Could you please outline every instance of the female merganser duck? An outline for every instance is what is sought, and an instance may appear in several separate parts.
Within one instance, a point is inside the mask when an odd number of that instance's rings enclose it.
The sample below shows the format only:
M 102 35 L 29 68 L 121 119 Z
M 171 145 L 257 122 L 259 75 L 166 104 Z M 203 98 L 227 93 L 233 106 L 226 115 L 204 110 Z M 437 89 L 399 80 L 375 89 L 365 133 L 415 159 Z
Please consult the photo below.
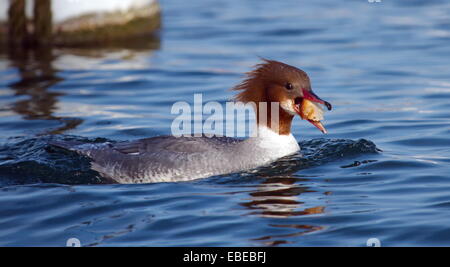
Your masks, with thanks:
M 274 60 L 265 60 L 260 64 L 256 65 L 254 70 L 248 73 L 246 78 L 232 90 L 240 91 L 234 99 L 244 103 L 254 102 L 257 121 L 257 135 L 244 140 L 225 137 L 186 137 L 164 136 L 114 143 L 90 143 L 56 142 L 51 144 L 75 151 L 90 158 L 92 162 L 92 169 L 97 171 L 103 176 L 119 183 L 143 183 L 184 181 L 247 170 L 255 168 L 275 161 L 280 158 L 296 153 L 300 150 L 299 145 L 291 133 L 291 123 L 296 114 L 307 119 L 324 133 L 327 133 L 320 120 L 309 119 L 302 105 L 307 100 L 325 105 L 331 111 L 331 104 L 321 99 L 312 92 L 309 78 L 305 72 L 295 67 Z M 271 119 L 271 103 L 279 103 L 278 107 L 279 121 L 275 124 Z M 267 120 L 259 120 L 261 110 L 265 110 Z M 259 105 L 263 102 L 267 103 L 267 109 L 260 109 Z

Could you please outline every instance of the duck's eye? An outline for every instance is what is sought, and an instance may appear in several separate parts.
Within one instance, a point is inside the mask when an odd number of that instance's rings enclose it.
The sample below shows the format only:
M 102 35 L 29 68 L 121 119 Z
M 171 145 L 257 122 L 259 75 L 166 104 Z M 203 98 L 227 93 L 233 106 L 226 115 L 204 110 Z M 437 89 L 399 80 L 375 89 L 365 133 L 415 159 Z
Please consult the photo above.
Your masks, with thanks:
M 287 83 L 285 86 L 286 89 L 291 90 L 293 89 L 293 85 L 291 83 Z

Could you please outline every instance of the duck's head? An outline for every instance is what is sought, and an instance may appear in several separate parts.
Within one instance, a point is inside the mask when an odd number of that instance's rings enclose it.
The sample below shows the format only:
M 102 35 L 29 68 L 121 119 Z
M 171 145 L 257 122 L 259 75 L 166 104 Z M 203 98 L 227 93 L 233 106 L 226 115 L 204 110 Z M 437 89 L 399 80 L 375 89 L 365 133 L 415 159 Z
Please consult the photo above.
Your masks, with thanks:
M 255 103 L 257 118 L 259 124 L 261 124 L 260 117 L 260 102 L 267 102 L 266 124 L 270 129 L 278 129 L 278 134 L 290 134 L 291 123 L 294 116 L 298 115 L 302 118 L 306 119 L 324 133 L 327 133 L 320 120 L 308 119 L 308 115 L 305 112 L 305 107 L 302 107 L 306 100 L 327 106 L 328 111 L 332 109 L 331 104 L 323 100 L 312 91 L 309 77 L 305 72 L 295 67 L 277 61 L 264 59 L 264 62 L 255 66 L 255 69 L 247 73 L 247 77 L 238 85 L 232 89 L 241 91 L 236 95 L 235 100 L 246 103 L 251 102 Z M 279 125 L 271 125 L 271 107 L 274 102 L 279 104 Z

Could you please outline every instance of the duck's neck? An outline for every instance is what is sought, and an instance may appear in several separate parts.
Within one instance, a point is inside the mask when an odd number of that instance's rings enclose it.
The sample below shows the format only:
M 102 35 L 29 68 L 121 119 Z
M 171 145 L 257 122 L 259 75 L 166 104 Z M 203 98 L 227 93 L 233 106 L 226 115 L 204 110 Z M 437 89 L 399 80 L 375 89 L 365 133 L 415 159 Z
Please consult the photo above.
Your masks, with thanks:
M 269 107 L 266 113 L 267 120 L 261 119 L 258 112 L 256 112 L 257 118 L 256 132 L 257 134 L 255 138 L 249 138 L 247 142 L 253 147 L 256 146 L 268 152 L 262 154 L 267 154 L 265 158 L 269 161 L 277 159 L 297 152 L 300 148 L 298 143 L 290 131 L 293 115 L 288 114 L 280 108 L 278 116 L 279 116 L 279 120 L 272 120 L 272 116 Z M 258 106 L 257 110 L 259 110 Z
M 256 117 L 258 126 L 258 128 L 262 127 L 263 128 L 269 129 L 275 133 L 281 135 L 291 135 L 291 126 L 294 116 L 288 113 L 283 109 L 277 105 L 278 111 L 278 119 L 272 115 L 277 113 L 272 112 L 270 103 L 268 103 L 266 111 L 260 110 L 260 106 L 258 105 L 256 113 Z M 266 115 L 265 119 L 259 115 Z
M 256 146 L 266 151 L 265 156 L 271 159 L 277 159 L 288 155 L 293 154 L 300 150 L 299 145 L 295 138 L 292 134 L 282 135 L 276 133 L 271 129 L 266 126 L 262 125 L 257 125 L 257 137 L 251 138 L 248 139 L 249 145 L 250 143 L 253 149 Z

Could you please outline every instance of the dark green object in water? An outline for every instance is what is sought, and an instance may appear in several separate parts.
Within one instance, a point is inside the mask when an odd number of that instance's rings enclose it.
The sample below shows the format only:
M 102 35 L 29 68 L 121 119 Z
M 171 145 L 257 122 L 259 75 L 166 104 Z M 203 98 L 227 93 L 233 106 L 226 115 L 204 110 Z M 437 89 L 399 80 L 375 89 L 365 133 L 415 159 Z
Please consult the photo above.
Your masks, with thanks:
M 92 11 L 75 11 L 73 15 L 60 21 L 55 21 L 54 17 L 58 17 L 58 8 L 52 8 L 52 4 L 57 4 L 51 0 L 35 0 L 33 10 L 32 19 L 27 18 L 25 0 L 11 0 L 8 9 L 8 22 L 0 22 L 0 45 L 10 44 L 15 46 L 19 44 L 26 45 L 45 45 L 52 44 L 58 46 L 84 46 L 108 44 L 124 40 L 135 37 L 150 36 L 154 34 L 161 26 L 161 11 L 157 0 L 149 0 L 141 1 L 138 5 L 135 0 L 124 0 L 126 7 L 106 10 L 102 9 L 100 5 Z M 76 8 L 76 6 L 70 6 L 70 8 Z

